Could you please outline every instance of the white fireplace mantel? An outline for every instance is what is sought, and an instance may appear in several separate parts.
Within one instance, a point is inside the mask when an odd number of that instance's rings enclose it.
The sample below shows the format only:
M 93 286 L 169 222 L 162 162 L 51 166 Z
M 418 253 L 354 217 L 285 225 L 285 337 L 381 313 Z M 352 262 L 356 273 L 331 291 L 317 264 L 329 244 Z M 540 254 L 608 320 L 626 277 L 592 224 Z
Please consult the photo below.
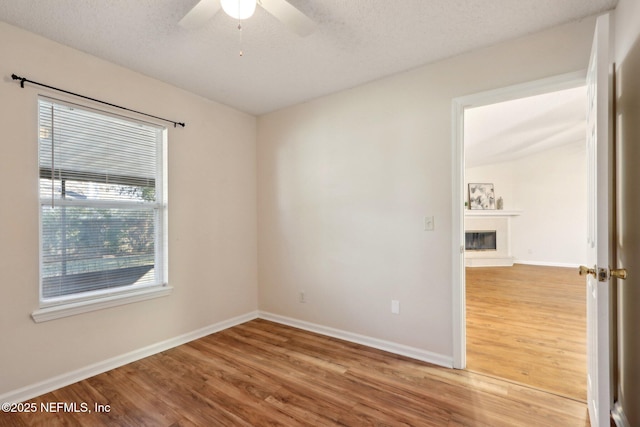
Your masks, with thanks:
M 475 216 L 482 217 L 492 216 L 497 217 L 503 217 L 517 216 L 521 215 L 522 211 L 518 210 L 465 210 L 464 215 L 471 217 Z
M 511 251 L 511 218 L 521 215 L 522 211 L 516 210 L 465 210 L 465 231 L 476 231 L 487 230 L 496 231 L 496 250 L 465 251 L 465 266 L 470 267 L 495 266 L 513 266 L 513 257 Z

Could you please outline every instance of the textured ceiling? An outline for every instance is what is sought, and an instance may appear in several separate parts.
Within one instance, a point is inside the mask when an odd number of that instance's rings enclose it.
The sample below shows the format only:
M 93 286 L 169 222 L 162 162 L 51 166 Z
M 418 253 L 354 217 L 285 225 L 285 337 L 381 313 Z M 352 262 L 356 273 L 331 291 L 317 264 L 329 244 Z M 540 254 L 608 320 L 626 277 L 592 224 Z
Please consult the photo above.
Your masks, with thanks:
M 254 16 L 245 21 L 241 39 L 235 20 L 220 12 L 200 28 L 191 31 L 183 28 L 177 23 L 198 1 L 192 0 L 0 0 L 0 19 L 6 22 L 246 112 L 257 115 L 302 102 L 461 53 L 605 11 L 614 7 L 618 0 L 288 0 L 318 24 L 316 32 L 302 39 L 259 6 Z M 241 47 L 245 55 L 239 57 Z

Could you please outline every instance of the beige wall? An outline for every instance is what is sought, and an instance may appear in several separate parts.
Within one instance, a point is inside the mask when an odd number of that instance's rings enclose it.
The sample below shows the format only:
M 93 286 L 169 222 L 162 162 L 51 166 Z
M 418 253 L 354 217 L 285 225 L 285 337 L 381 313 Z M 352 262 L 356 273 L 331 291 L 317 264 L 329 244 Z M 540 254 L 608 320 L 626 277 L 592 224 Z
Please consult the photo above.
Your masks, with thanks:
M 616 382 L 620 407 L 630 426 L 640 425 L 640 369 L 638 363 L 640 359 L 640 312 L 638 308 L 640 301 L 640 272 L 638 268 L 640 257 L 640 194 L 638 187 L 640 180 L 640 169 L 637 164 L 640 157 L 640 77 L 640 3 L 636 0 L 620 0 L 615 16 L 616 109 L 616 124 L 618 159 L 618 222 L 619 238 L 617 244 L 619 262 L 617 268 L 628 268 L 629 278 L 625 281 L 618 284 L 618 362 L 619 375 Z
M 138 74 L 7 25 L 0 22 L 0 122 L 2 130 L 0 141 L 0 181 L 3 185 L 0 206 L 0 326 L 3 334 L 0 343 L 0 395 L 27 386 L 178 336 L 257 309 L 256 187 L 255 118 Z M 37 110 L 36 96 L 41 93 L 57 94 L 29 86 L 24 89 L 10 79 L 12 73 L 143 111 L 186 122 L 186 129 L 169 127 L 169 284 L 175 288 L 170 296 L 37 324 L 29 316 L 38 306 L 38 277 Z
M 258 118 L 259 306 L 264 311 L 400 344 L 451 358 L 453 353 L 452 308 L 452 175 L 451 122 L 452 98 L 583 69 L 587 66 L 595 20 L 586 20 L 446 60 Z M 423 232 L 423 220 L 426 215 L 435 215 L 435 231 Z M 390 314 L 391 299 L 400 300 L 401 315 Z M 298 292 L 305 290 L 307 303 L 298 303 Z

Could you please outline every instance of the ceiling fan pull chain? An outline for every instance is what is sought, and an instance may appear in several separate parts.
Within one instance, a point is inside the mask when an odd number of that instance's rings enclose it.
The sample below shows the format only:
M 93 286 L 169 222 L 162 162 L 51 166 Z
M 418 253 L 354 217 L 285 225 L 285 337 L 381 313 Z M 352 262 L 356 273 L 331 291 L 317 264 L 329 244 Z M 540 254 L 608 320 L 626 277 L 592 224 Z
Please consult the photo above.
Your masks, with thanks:
M 239 43 L 240 47 L 239 52 L 239 56 L 242 57 L 243 55 L 242 45 L 243 39 L 243 30 L 240 19 L 239 21 L 238 19 L 238 27 L 237 27 L 240 33 L 240 38 Z

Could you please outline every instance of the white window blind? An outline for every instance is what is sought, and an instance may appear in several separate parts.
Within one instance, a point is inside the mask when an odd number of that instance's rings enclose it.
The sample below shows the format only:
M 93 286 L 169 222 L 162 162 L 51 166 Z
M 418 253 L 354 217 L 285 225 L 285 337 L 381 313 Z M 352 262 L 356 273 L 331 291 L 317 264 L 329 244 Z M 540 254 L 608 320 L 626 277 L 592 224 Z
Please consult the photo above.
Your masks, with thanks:
M 86 108 L 45 98 L 39 98 L 39 145 L 41 260 L 41 302 L 46 305 L 72 300 L 94 298 L 164 284 L 164 274 L 163 217 L 167 202 L 163 198 L 163 154 L 164 128 Z

